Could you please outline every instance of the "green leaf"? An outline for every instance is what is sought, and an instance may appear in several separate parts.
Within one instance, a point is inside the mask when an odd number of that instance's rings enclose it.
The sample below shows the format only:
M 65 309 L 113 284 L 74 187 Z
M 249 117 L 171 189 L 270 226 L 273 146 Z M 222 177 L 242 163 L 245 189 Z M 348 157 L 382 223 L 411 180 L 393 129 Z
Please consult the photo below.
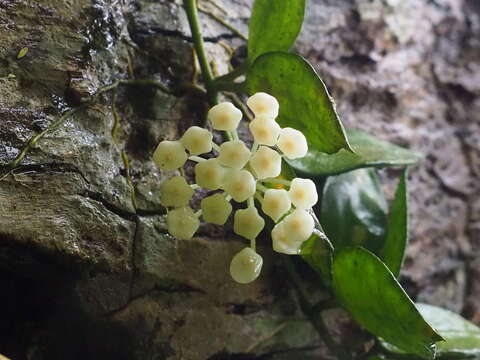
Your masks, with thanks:
M 302 158 L 288 161 L 298 172 L 313 176 L 322 176 L 338 174 L 359 168 L 368 167 L 402 166 L 416 163 L 420 158 L 419 154 L 374 137 L 362 131 L 349 129 L 346 132 L 350 144 L 355 153 L 343 149 L 335 154 L 329 155 L 321 152 L 314 148 L 310 148 L 306 156 Z
M 394 275 L 398 277 L 403 262 L 406 245 L 408 241 L 408 198 L 406 178 L 407 176 L 407 169 L 405 169 L 402 175 L 396 191 L 394 200 L 388 218 L 387 232 L 383 246 L 379 254 L 380 257 L 389 268 Z
M 360 247 L 343 248 L 336 256 L 333 263 L 333 288 L 338 299 L 355 320 L 372 333 L 405 351 L 419 356 L 426 359 L 433 359 L 435 354 L 435 342 L 443 339 L 424 319 L 413 303 L 384 263 L 377 257 L 367 250 Z
M 320 218 L 327 236 L 331 240 L 336 251 L 342 247 L 360 245 L 376 253 L 380 250 L 383 244 L 387 219 L 387 204 L 375 170 L 371 169 L 360 169 L 328 178 L 323 189 Z
M 435 306 L 419 303 L 415 305 L 422 315 L 437 331 L 446 341 L 437 343 L 437 354 L 439 358 L 450 359 L 462 359 L 480 356 L 480 328 L 474 324 L 455 313 Z M 399 354 L 404 354 L 406 353 L 388 343 L 382 342 L 382 344 L 388 351 Z
M 276 51 L 287 51 L 291 48 L 297 37 L 301 29 L 304 17 L 305 7 L 305 0 L 255 0 L 253 6 L 252 13 L 249 25 L 248 57 L 251 64 L 259 55 L 267 52 Z
M 29 50 L 28 47 L 24 47 L 20 49 L 17 55 L 17 59 L 21 59 L 21 58 L 25 57 Z
M 246 83 L 248 92 L 252 94 L 258 92 L 266 92 L 276 97 L 280 104 L 280 113 L 277 121 L 283 127 L 291 127 L 303 132 L 307 139 L 309 146 L 315 150 L 327 153 L 334 153 L 343 148 L 350 149 L 343 127 L 335 110 L 334 104 L 324 84 L 310 64 L 299 55 L 281 52 L 272 52 L 259 56 L 248 70 Z
M 331 269 L 333 258 L 333 246 L 326 236 L 318 230 L 316 228 L 310 238 L 303 243 L 300 252 L 301 257 L 318 273 L 327 286 L 331 284 Z

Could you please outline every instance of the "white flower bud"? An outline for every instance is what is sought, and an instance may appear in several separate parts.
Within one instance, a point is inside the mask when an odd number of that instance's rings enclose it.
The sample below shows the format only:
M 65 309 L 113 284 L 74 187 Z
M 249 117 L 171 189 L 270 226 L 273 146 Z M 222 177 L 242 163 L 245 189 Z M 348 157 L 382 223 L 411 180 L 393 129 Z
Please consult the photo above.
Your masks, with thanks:
M 242 250 L 235 255 L 232 259 L 230 266 L 230 273 L 234 281 L 242 284 L 246 284 L 251 282 L 255 280 L 259 275 L 262 267 L 263 261 L 262 257 L 251 248 L 247 247 Z
M 178 141 L 170 141 L 166 140 L 159 143 L 153 155 L 153 159 L 156 165 L 161 169 L 165 171 L 170 171 L 175 170 L 183 166 L 187 160 L 188 156 L 182 144 Z
M 315 184 L 311 179 L 294 178 L 291 182 L 289 193 L 290 198 L 292 202 L 296 208 L 304 209 L 308 209 L 315 205 L 318 200 L 318 196 Z
M 251 155 L 250 151 L 246 146 L 244 142 L 240 140 L 234 140 L 232 141 L 228 141 L 221 144 L 218 159 L 222 165 L 230 167 L 235 169 L 239 169 L 243 168 L 248 161 Z
M 225 224 L 229 216 L 232 211 L 232 205 L 225 198 L 223 194 L 218 193 L 202 199 L 201 204 L 202 215 L 205 222 L 221 225 Z
M 302 242 L 298 241 L 294 241 L 292 238 L 288 237 L 285 231 L 284 223 L 282 222 L 276 225 L 275 225 L 271 233 L 272 241 L 272 247 L 274 251 L 285 254 L 290 255 L 298 255 Z
M 195 178 L 196 182 L 199 186 L 207 189 L 214 190 L 221 188 L 224 180 L 225 170 L 220 164 L 217 158 L 213 158 L 205 161 L 200 161 L 195 167 Z
M 180 140 L 183 146 L 189 151 L 191 155 L 198 155 L 210 152 L 212 149 L 212 140 L 213 136 L 211 132 L 207 130 L 197 126 L 189 127 Z
M 224 185 L 224 189 L 235 201 L 240 202 L 246 201 L 249 197 L 253 196 L 256 190 L 256 184 L 255 180 L 253 176 L 249 171 L 245 170 L 230 170 L 225 177 Z
M 224 102 L 214 106 L 209 110 L 208 114 L 208 118 L 211 122 L 212 126 L 215 130 L 230 131 L 236 130 L 240 121 L 242 117 L 242 112 L 231 103 L 229 102 Z
M 265 146 L 260 146 L 259 150 L 254 154 L 250 160 L 250 164 L 256 175 L 258 179 L 273 178 L 278 176 L 281 172 L 281 157 L 278 152 L 269 148 Z
M 247 103 L 248 106 L 256 116 L 265 116 L 273 119 L 277 117 L 279 112 L 279 104 L 276 98 L 266 93 L 262 92 L 259 92 L 248 98 Z
M 269 216 L 276 222 L 291 208 L 291 201 L 289 195 L 287 191 L 283 189 L 270 189 L 265 192 L 264 197 L 262 204 L 262 210 L 265 214 Z
M 241 209 L 236 211 L 234 217 L 234 232 L 237 234 L 250 240 L 254 240 L 262 230 L 265 226 L 265 222 L 263 218 L 259 215 L 257 210 L 253 205 L 245 209 Z
M 189 202 L 193 195 L 194 191 L 189 185 L 186 181 L 184 177 L 180 176 L 176 176 L 163 182 L 160 186 L 160 193 L 161 203 L 165 206 L 180 207 L 187 206 Z
M 167 215 L 167 224 L 168 232 L 173 236 L 179 239 L 188 240 L 192 238 L 194 234 L 197 230 L 199 226 L 199 220 L 195 215 L 192 209 L 188 207 L 182 207 L 169 211 Z
M 286 236 L 291 240 L 288 241 L 298 242 L 302 243 L 310 237 L 313 231 L 314 227 L 314 220 L 312 216 L 306 211 L 302 209 L 296 209 L 293 213 L 285 217 L 285 218 L 282 222 L 284 231 Z
M 254 139 L 258 144 L 272 146 L 276 145 L 279 136 L 281 131 L 280 127 L 276 121 L 266 117 L 257 117 L 249 124 L 249 128 L 252 134 Z
M 307 154 L 308 148 L 307 142 L 305 137 L 302 132 L 292 128 L 282 128 L 280 135 L 277 145 L 282 152 L 287 158 L 292 159 L 303 157 Z

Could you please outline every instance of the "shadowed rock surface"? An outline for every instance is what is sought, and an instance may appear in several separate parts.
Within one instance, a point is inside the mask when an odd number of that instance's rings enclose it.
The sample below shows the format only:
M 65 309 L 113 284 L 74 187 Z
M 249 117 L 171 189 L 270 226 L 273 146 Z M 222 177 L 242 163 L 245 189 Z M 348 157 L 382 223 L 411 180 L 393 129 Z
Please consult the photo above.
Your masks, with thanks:
M 230 230 L 205 226 L 194 241 L 177 241 L 166 233 L 162 208 L 156 195 L 162 175 L 149 158 L 160 140 L 175 138 L 189 126 L 203 123 L 206 100 L 188 91 L 168 93 L 149 87 L 119 87 L 115 104 L 122 124 L 115 140 L 110 132 L 114 123 L 111 92 L 73 115 L 65 124 L 41 139 L 25 158 L 20 167 L 0 181 L 0 315 L 0 352 L 14 359 L 294 359 L 325 358 L 323 345 L 309 323 L 302 317 L 277 257 L 272 255 L 267 238 L 259 241 L 265 265 L 259 280 L 248 286 L 238 286 L 229 278 L 228 265 L 233 254 L 244 245 Z M 311 60 L 335 97 L 340 115 L 347 127 L 358 127 L 382 138 L 424 153 L 424 160 L 410 171 L 411 219 L 411 240 L 402 279 L 409 293 L 420 301 L 450 308 L 480 322 L 480 103 L 480 8 L 475 0 L 399 1 L 344 1 L 310 0 L 305 25 L 295 49 Z M 47 128 L 64 110 L 80 106 L 96 91 L 120 78 L 154 79 L 172 90 L 195 77 L 189 28 L 180 1 L 5 0 L 0 5 L 0 164 L 8 164 L 34 134 Z M 208 53 L 216 73 L 227 73 L 230 53 L 245 42 L 205 12 L 201 12 Z M 242 0 L 222 1 L 220 8 L 205 0 L 200 2 L 201 8 L 226 19 L 246 34 L 250 2 Z M 399 171 L 382 170 L 386 190 L 391 199 Z M 342 315 L 331 314 L 348 343 L 349 329 Z M 135 190 L 136 206 L 121 153 L 125 149 Z M 16 56 L 23 46 L 29 51 L 21 60 Z M 241 61 L 241 47 L 232 62 Z M 306 279 L 313 278 L 305 267 Z

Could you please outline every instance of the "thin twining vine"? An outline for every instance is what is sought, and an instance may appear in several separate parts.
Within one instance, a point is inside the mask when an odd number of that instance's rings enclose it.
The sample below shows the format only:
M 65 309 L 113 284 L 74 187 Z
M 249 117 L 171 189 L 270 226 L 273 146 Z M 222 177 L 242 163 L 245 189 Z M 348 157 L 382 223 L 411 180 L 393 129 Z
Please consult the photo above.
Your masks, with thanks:
M 76 113 L 91 106 L 98 100 L 100 96 L 108 92 L 116 89 L 120 86 L 139 86 L 152 87 L 168 94 L 175 94 L 176 91 L 171 90 L 161 83 L 157 81 L 149 79 L 135 79 L 131 80 L 118 80 L 101 88 L 93 95 L 81 105 L 69 110 L 65 112 L 56 120 L 50 124 L 47 128 L 31 137 L 23 148 L 14 159 L 9 162 L 5 167 L 8 173 L 18 167 L 30 150 L 46 135 L 54 131 L 64 124 L 67 119 L 68 119 Z M 112 129 L 112 136 L 115 140 L 119 125 L 119 117 L 116 117 L 114 112 L 114 125 Z M 203 90 L 200 88 L 192 84 L 184 84 L 180 90 L 190 89 L 203 94 Z

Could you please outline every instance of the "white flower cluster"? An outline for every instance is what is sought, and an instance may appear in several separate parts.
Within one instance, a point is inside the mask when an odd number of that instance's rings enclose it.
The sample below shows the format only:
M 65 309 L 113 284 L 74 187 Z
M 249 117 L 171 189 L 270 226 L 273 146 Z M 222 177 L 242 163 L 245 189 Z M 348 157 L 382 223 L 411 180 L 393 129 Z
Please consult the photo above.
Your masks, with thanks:
M 303 242 L 311 236 L 314 228 L 314 221 L 309 211 L 318 199 L 315 184 L 309 179 L 294 178 L 291 182 L 280 178 L 283 157 L 293 159 L 305 156 L 308 150 L 306 138 L 300 131 L 290 128 L 281 128 L 275 120 L 279 112 L 279 102 L 271 95 L 264 93 L 256 93 L 248 99 L 247 104 L 255 116 L 249 125 L 254 142 L 250 150 L 243 141 L 238 139 L 237 128 L 242 118 L 242 112 L 231 103 L 223 102 L 211 108 L 208 113 L 208 118 L 214 130 L 225 131 L 229 140 L 219 145 L 213 142 L 213 136 L 210 131 L 196 126 L 190 127 L 178 141 L 162 141 L 155 150 L 153 158 L 158 167 L 166 172 L 181 169 L 188 160 L 196 162 L 195 169 L 195 184 L 188 184 L 184 176 L 174 176 L 162 183 L 160 187 L 161 202 L 168 208 L 167 223 L 169 233 L 179 239 L 191 239 L 199 226 L 201 216 L 203 221 L 223 226 L 232 212 L 231 200 L 241 203 L 248 202 L 246 207 L 235 212 L 233 219 L 234 232 L 250 241 L 250 247 L 246 247 L 234 256 L 230 265 L 230 273 L 233 279 L 240 283 L 250 283 L 260 275 L 263 259 L 255 250 L 255 240 L 265 226 L 265 221 L 255 206 L 255 198 L 263 213 L 271 218 L 276 224 L 271 233 L 274 251 L 286 254 L 297 254 Z M 201 209 L 195 212 L 190 208 L 189 203 L 196 188 L 211 190 L 212 194 L 201 200 Z M 219 156 L 206 159 L 199 156 L 214 151 Z

